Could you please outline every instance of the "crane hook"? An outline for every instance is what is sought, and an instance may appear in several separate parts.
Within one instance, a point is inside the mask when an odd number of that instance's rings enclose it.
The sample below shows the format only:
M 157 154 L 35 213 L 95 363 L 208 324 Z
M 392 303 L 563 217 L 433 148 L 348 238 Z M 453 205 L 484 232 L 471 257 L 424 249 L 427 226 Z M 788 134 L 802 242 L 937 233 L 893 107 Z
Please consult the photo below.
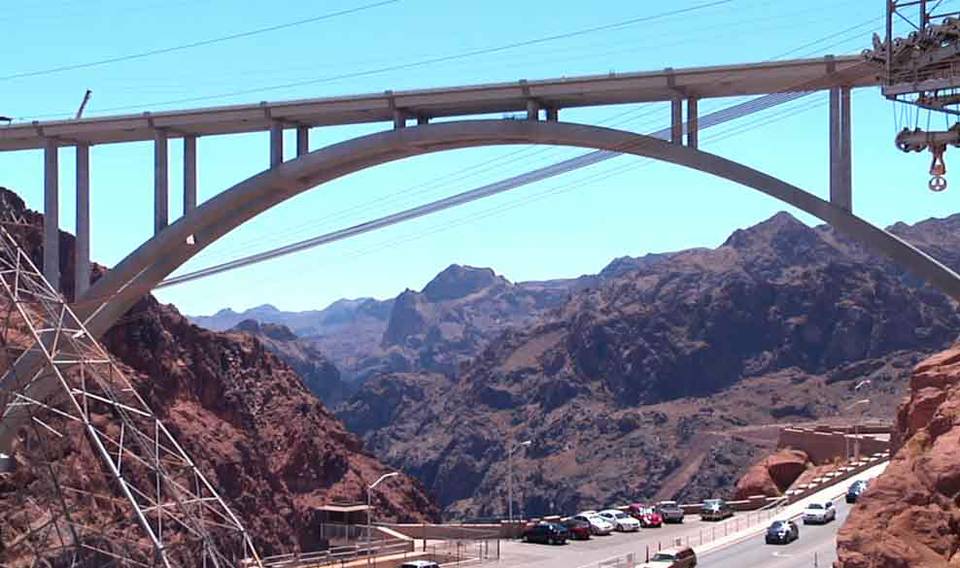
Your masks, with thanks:
M 937 144 L 930 147 L 933 156 L 929 173 L 932 177 L 928 183 L 928 187 L 931 191 L 938 192 L 944 191 L 947 187 L 947 180 L 943 177 L 947 171 L 943 155 L 946 149 L 946 144 Z

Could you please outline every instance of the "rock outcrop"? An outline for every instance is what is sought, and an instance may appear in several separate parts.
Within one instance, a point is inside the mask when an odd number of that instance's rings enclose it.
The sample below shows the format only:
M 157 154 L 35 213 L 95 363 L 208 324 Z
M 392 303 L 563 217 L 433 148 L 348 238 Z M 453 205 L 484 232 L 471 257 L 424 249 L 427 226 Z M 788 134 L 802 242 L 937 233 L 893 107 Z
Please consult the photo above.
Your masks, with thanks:
M 838 568 L 904 567 L 951 567 L 960 562 L 960 448 L 960 344 L 955 346 L 924 361 L 917 366 L 911 379 L 909 396 L 898 410 L 894 441 L 897 449 L 888 467 L 872 484 L 856 505 L 838 535 Z
M 319 536 L 313 508 L 332 501 L 365 501 L 365 487 L 388 469 L 309 392 L 294 371 L 249 333 L 220 333 L 198 328 L 171 307 L 148 297 L 139 301 L 103 339 L 104 345 L 119 362 L 139 392 L 177 438 L 251 532 L 257 546 L 266 554 L 315 548 Z M 378 488 L 374 500 L 380 518 L 415 521 L 437 518 L 437 507 L 417 481 L 404 475 L 393 479 Z M 22 511 L 13 504 L 52 501 L 52 496 L 36 494 L 44 488 L 35 473 L 25 468 L 0 483 L 0 541 L 10 536 L 11 510 L 41 519 L 43 511 Z M 94 478 L 101 467 L 81 434 L 52 449 L 53 467 L 84 479 Z M 42 216 L 25 210 L 22 200 L 0 187 L 0 201 L 23 212 L 30 227 L 17 229 L 25 250 L 33 259 L 41 259 L 40 236 Z M 99 516 L 117 514 L 113 507 L 101 507 L 92 499 L 86 508 L 74 512 L 90 526 L 96 528 Z M 73 238 L 63 234 L 61 248 L 64 258 L 72 258 Z M 15 334 L 5 337 L 14 348 L 27 346 L 28 336 Z M 282 341 L 288 332 L 270 328 L 266 335 Z M 72 289 L 71 272 L 64 270 L 68 289 Z M 6 560 L 0 551 L 0 565 Z
M 744 475 L 737 482 L 734 494 L 734 499 L 745 499 L 755 495 L 780 496 L 811 464 L 809 458 L 806 453 L 800 450 L 785 448 L 778 451 L 750 467 Z
M 450 516 L 487 516 L 503 513 L 504 440 L 533 439 L 536 443 L 513 463 L 524 484 L 523 505 L 532 514 L 603 506 L 629 499 L 662 497 L 661 488 L 673 488 L 673 496 L 691 499 L 727 495 L 745 470 L 773 446 L 758 446 L 737 433 L 743 426 L 834 417 L 857 396 L 853 388 L 858 379 L 871 378 L 872 415 L 889 415 L 902 395 L 913 364 L 951 343 L 960 329 L 960 319 L 950 300 L 826 227 L 811 228 L 786 214 L 779 214 L 756 226 L 736 232 L 718 249 L 695 249 L 629 261 L 620 258 L 588 287 L 566 282 L 569 298 L 560 307 L 505 328 L 448 380 L 436 381 L 417 368 L 373 378 L 336 411 L 383 459 L 416 475 L 437 494 Z M 446 325 L 464 312 L 451 309 L 440 319 L 423 293 L 407 292 L 394 308 L 405 312 L 404 343 L 432 342 L 440 331 L 426 331 L 435 323 Z M 937 229 L 957 223 L 954 219 L 927 222 L 922 231 L 945 250 L 952 237 L 960 250 L 960 235 Z M 478 295 L 496 303 L 504 296 L 470 288 L 471 311 Z M 439 361 L 456 342 L 433 343 Z M 795 473 L 778 471 L 773 486 Z M 632 483 L 623 483 L 622 470 L 633 471 Z M 471 323 L 482 320 L 475 312 L 468 313 Z M 487 291 L 507 285 L 493 282 Z
M 281 324 L 263 323 L 248 319 L 240 322 L 229 331 L 247 333 L 258 339 L 271 351 L 292 368 L 299 375 L 307 389 L 315 395 L 328 407 L 333 407 L 342 402 L 352 391 L 351 386 L 344 382 L 338 369 L 312 342 L 301 341 L 289 328 Z

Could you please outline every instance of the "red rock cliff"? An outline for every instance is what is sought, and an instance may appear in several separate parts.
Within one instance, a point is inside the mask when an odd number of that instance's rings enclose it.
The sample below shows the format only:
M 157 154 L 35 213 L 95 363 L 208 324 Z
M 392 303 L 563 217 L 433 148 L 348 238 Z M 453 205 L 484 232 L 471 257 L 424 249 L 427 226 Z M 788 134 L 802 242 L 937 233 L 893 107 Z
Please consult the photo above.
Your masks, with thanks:
M 896 452 L 888 467 L 863 496 L 838 534 L 838 568 L 866 568 L 889 567 L 895 568 L 944 567 L 960 565 L 960 506 L 957 501 L 960 494 L 960 343 L 918 364 L 912 376 L 909 396 L 899 408 L 894 438 Z
M 102 340 L 127 371 L 133 384 L 179 440 L 248 529 L 263 554 L 315 548 L 318 535 L 313 507 L 331 501 L 365 501 L 365 487 L 389 469 L 377 460 L 305 387 L 294 371 L 266 349 L 260 341 L 248 335 L 211 332 L 191 324 L 172 306 L 162 305 L 151 297 L 141 300 Z M 439 516 L 437 507 L 418 482 L 404 474 L 378 487 L 373 500 L 379 519 L 412 521 L 431 520 Z M 35 518 L 43 512 L 19 510 L 23 502 L 48 502 L 50 495 L 31 495 L 43 489 L 30 471 L 22 470 L 12 477 L 0 481 L 0 566 L 5 563 L 4 548 L 16 534 L 17 517 Z M 93 455 L 79 436 L 51 449 L 58 468 L 81 475 L 98 469 Z M 42 216 L 26 211 L 27 220 L 32 226 L 17 232 L 24 247 L 35 260 L 40 260 L 39 233 Z M 75 512 L 91 527 L 110 512 L 92 502 L 88 510 Z M 73 237 L 61 234 L 61 248 L 65 258 L 72 258 Z M 7 206 L 24 207 L 18 197 L 0 188 Z M 29 339 L 22 332 L 6 339 L 23 347 Z M 68 291 L 73 288 L 68 267 L 63 266 Z M 1 361 L 0 372 L 5 371 L 6 361 Z

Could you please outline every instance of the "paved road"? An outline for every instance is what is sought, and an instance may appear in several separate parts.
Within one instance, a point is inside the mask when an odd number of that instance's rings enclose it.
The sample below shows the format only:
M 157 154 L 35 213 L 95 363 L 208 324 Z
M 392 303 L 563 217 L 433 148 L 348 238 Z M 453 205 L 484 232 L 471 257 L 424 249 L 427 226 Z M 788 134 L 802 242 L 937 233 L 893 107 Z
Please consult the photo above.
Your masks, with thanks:
M 745 566 L 751 566 L 767 568 L 792 568 L 829 567 L 836 558 L 836 550 L 835 539 L 837 531 L 846 518 L 851 506 L 841 500 L 837 505 L 837 521 L 824 525 L 803 525 L 798 523 L 800 528 L 800 538 L 789 545 L 766 545 L 762 533 L 737 544 L 701 554 L 700 565 L 706 568 L 741 568 Z
M 768 523 L 769 512 L 743 512 L 723 523 L 703 522 L 695 515 L 688 515 L 683 524 L 669 524 L 657 529 L 642 529 L 636 533 L 615 533 L 609 536 L 596 536 L 587 541 L 572 541 L 562 546 L 556 546 L 507 541 L 502 544 L 500 565 L 512 568 L 556 568 L 560 566 L 571 568 L 590 566 L 596 567 L 599 562 L 633 553 L 638 562 L 645 561 L 648 549 L 651 554 L 657 551 L 659 546 L 665 548 L 673 545 L 678 537 L 683 544 L 696 546 L 724 536 L 727 531 L 732 535 L 736 530 L 747 527 L 748 523 L 755 525 Z
M 801 539 L 786 546 L 766 546 L 763 541 L 763 531 L 773 518 L 799 514 L 809 501 L 827 498 L 838 499 L 844 495 L 846 487 L 855 479 L 876 477 L 886 466 L 885 462 L 875 466 L 851 479 L 812 495 L 777 512 L 769 511 L 742 513 L 722 523 L 704 523 L 691 514 L 683 525 L 666 525 L 660 529 L 642 529 L 639 533 L 617 534 L 606 537 L 597 537 L 585 542 L 575 541 L 563 546 L 555 546 L 509 542 L 503 542 L 499 564 L 503 568 L 597 568 L 606 561 L 619 558 L 625 566 L 625 556 L 632 553 L 638 562 L 645 560 L 647 548 L 652 552 L 657 550 L 658 542 L 664 547 L 671 546 L 676 538 L 696 549 L 702 567 L 735 567 L 778 568 L 814 566 L 815 554 L 818 567 L 828 567 L 835 558 L 835 535 L 850 509 L 841 499 L 838 503 L 838 520 L 825 526 L 800 526 Z

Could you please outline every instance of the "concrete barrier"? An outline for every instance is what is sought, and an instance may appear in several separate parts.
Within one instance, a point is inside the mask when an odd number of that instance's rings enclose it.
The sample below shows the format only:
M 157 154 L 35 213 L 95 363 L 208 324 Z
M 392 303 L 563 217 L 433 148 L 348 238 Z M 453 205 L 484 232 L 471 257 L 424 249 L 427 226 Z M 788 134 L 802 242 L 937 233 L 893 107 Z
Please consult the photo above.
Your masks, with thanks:
M 821 465 L 845 459 L 849 452 L 853 452 L 857 439 L 842 431 L 829 431 L 816 429 L 783 428 L 780 433 L 778 448 L 795 448 L 805 452 L 814 464 Z M 880 452 L 887 452 L 890 448 L 889 440 L 875 438 L 868 435 L 862 435 L 859 439 L 860 455 L 870 455 Z

